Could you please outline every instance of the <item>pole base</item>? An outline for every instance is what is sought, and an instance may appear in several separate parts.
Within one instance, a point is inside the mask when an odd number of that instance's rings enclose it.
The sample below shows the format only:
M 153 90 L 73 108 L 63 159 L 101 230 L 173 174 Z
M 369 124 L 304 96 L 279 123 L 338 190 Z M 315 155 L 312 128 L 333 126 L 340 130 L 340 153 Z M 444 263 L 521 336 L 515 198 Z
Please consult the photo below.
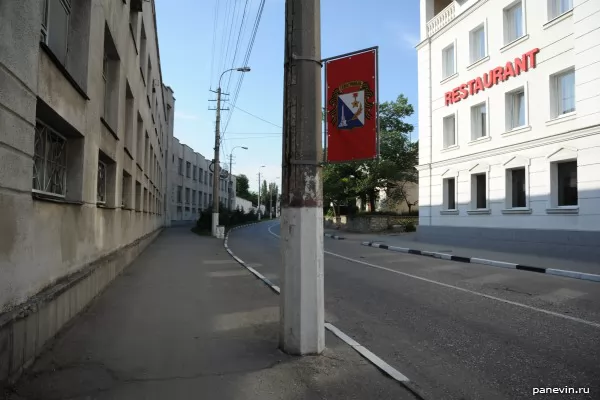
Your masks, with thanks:
M 212 213 L 212 220 L 211 229 L 211 233 L 213 237 L 218 237 L 218 233 L 217 228 L 219 220 L 219 214 L 218 212 L 216 213 Z

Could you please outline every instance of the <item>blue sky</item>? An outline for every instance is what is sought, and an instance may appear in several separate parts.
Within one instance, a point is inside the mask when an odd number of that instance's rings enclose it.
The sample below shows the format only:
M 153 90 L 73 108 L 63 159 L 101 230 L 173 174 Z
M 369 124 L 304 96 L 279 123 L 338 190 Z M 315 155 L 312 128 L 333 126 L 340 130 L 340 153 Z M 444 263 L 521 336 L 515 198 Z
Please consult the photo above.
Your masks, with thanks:
M 245 29 L 242 33 L 235 63 L 233 57 L 246 0 L 156 0 L 157 17 L 163 79 L 174 91 L 176 100 L 175 111 L 175 136 L 207 158 L 213 158 L 215 112 L 208 109 L 215 106 L 215 95 L 208 90 L 216 89 L 218 77 L 227 68 L 241 66 L 247 48 L 251 30 L 256 17 L 260 0 L 248 0 Z M 262 16 L 249 62 L 252 71 L 245 74 L 237 104 L 238 109 L 223 112 L 222 130 L 229 119 L 223 140 L 221 159 L 226 155 L 227 161 L 234 146 L 246 146 L 249 150 L 235 149 L 233 174 L 245 173 L 250 179 L 251 189 L 256 189 L 259 166 L 266 165 L 261 171 L 266 180 L 280 183 L 281 169 L 281 139 L 283 82 L 284 12 L 285 0 L 266 0 Z M 419 1 L 375 0 L 368 2 L 361 0 L 321 0 L 322 58 L 379 45 L 379 76 L 380 101 L 394 100 L 400 92 L 406 95 L 415 108 L 415 113 L 408 121 L 416 125 L 417 87 L 417 60 L 415 47 L 419 38 Z M 240 73 L 232 73 L 228 92 L 234 92 Z M 222 87 L 227 88 L 228 74 L 222 80 Z M 215 25 L 215 10 L 218 10 L 218 23 Z M 213 31 L 215 31 L 215 50 L 213 54 Z M 230 34 L 232 21 L 236 29 Z

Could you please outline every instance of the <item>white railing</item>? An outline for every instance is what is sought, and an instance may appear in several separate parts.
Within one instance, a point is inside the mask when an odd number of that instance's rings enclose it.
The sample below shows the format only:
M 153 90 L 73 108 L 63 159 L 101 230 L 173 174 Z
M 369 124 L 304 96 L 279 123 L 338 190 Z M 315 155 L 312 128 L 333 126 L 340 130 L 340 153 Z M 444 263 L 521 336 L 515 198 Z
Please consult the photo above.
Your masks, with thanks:
M 455 18 L 456 12 L 456 2 L 453 0 L 450 4 L 435 16 L 427 23 L 427 33 L 429 38 L 448 24 Z

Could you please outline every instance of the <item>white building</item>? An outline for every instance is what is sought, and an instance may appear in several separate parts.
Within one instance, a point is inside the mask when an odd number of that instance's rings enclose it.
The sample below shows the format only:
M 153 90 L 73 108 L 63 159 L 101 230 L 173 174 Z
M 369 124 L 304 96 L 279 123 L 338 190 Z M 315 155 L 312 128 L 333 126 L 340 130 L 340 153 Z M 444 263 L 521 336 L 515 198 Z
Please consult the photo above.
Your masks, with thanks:
M 186 223 L 197 220 L 200 216 L 201 211 L 213 205 L 213 173 L 210 168 L 211 160 L 196 152 L 192 148 L 180 142 L 177 138 L 173 137 L 170 152 L 170 159 L 168 160 L 170 205 L 167 211 L 167 218 L 171 224 Z M 224 174 L 219 183 L 219 200 L 222 205 L 226 205 L 228 208 L 235 209 L 235 198 L 236 178 Z
M 251 201 L 239 197 L 235 197 L 235 208 L 243 210 L 245 214 L 249 213 L 251 210 L 255 210 L 255 208 L 252 203 Z
M 599 254 L 600 232 L 600 0 L 421 0 L 421 42 L 418 46 L 419 94 L 419 236 L 448 241 L 482 243 L 515 251 L 549 251 L 552 255 L 589 258 Z

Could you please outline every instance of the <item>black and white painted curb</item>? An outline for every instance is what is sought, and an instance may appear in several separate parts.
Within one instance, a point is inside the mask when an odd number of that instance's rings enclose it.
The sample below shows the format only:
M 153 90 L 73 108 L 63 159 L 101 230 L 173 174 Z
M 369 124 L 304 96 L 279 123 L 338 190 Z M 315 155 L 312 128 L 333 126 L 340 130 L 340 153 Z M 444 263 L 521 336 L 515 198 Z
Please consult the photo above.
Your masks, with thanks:
M 324 327 L 355 350 L 366 359 L 387 375 L 401 384 L 419 399 L 425 399 L 420 393 L 420 389 L 407 377 L 395 369 L 365 347 L 361 345 L 332 324 L 325 321 Z M 234 254 L 228 246 L 229 233 L 234 230 L 257 224 L 253 223 L 251 224 L 243 225 L 233 228 L 225 234 L 224 246 L 229 255 L 241 265 L 253 274 L 270 288 L 275 293 L 280 294 L 281 290 L 279 286 L 275 285 L 268 279 Z M 269 233 L 276 237 L 281 237 L 271 231 L 272 225 L 269 229 Z
M 325 233 L 325 237 L 331 238 L 337 240 L 343 240 L 346 238 L 340 236 L 327 233 Z
M 361 244 L 364 246 L 374 247 L 391 251 L 417 255 L 427 256 L 445 260 L 484 265 L 503 268 L 520 270 L 547 274 L 577 279 L 600 282 L 600 275 L 566 270 L 538 267 L 506 262 L 479 258 L 458 256 L 442 253 L 392 246 L 375 242 L 362 242 Z

